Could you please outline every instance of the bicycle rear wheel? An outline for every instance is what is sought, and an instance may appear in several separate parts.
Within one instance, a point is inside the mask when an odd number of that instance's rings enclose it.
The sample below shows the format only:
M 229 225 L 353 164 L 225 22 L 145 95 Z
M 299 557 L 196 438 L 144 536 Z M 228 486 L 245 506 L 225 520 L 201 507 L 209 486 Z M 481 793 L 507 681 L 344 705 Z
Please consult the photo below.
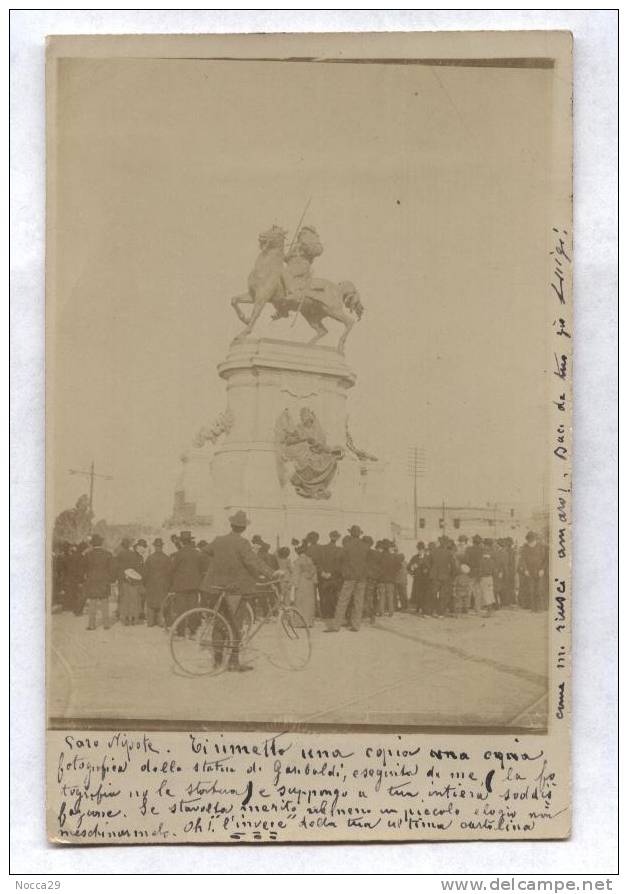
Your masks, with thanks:
M 200 676 L 215 675 L 225 670 L 233 653 L 235 640 L 231 626 L 223 615 L 211 609 L 199 607 L 188 611 L 177 617 L 172 626 L 170 637 L 170 650 L 175 664 L 188 675 Z
M 274 629 L 274 641 L 272 650 L 268 656 L 271 663 L 278 668 L 293 670 L 300 670 L 308 664 L 311 654 L 311 646 L 310 631 L 306 621 L 298 610 L 290 606 L 280 607 L 278 616 L 272 625 Z

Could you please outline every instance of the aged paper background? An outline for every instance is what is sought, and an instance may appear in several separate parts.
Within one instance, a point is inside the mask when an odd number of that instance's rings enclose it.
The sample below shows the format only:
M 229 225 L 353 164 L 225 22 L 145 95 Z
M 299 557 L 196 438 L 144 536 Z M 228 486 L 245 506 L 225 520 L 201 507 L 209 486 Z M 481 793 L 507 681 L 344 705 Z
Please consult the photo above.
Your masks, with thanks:
M 570 484 L 571 438 L 570 432 L 571 356 L 568 339 L 571 330 L 570 91 L 570 35 L 551 34 L 449 35 L 241 38 L 118 39 L 114 40 L 60 39 L 50 44 L 49 240 L 48 277 L 49 300 L 48 335 L 56 353 L 49 374 L 49 420 L 56 445 L 72 423 L 61 415 L 68 395 L 56 385 L 63 374 L 58 362 L 90 342 L 63 319 L 63 303 L 77 287 L 77 269 L 89 277 L 89 264 L 75 252 L 66 257 L 58 247 L 57 215 L 68 201 L 73 211 L 67 219 L 80 229 L 82 214 L 90 221 L 102 203 L 93 180 L 57 166 L 56 150 L 71 133 L 58 118 L 57 72 L 77 77 L 76 90 L 83 84 L 79 57 L 103 57 L 96 76 L 105 77 L 111 56 L 157 57 L 212 56 L 306 55 L 315 59 L 335 48 L 337 56 L 408 59 L 489 58 L 507 69 L 527 69 L 530 63 L 498 61 L 538 57 L 541 72 L 553 61 L 551 117 L 545 143 L 537 150 L 546 163 L 546 175 L 547 227 L 537 235 L 542 275 L 534 288 L 545 282 L 546 296 L 531 307 L 548 307 L 536 317 L 512 320 L 507 310 L 494 335 L 528 354 L 544 346 L 546 411 L 529 430 L 543 444 L 549 473 L 542 486 L 550 517 L 550 602 L 548 616 L 548 729 L 545 737 L 495 734 L 490 740 L 479 736 L 399 735 L 367 740 L 353 732 L 342 736 L 287 731 L 276 738 L 245 733 L 203 736 L 208 757 L 206 772 L 229 773 L 230 786 L 205 777 L 187 733 L 126 733 L 111 731 L 49 732 L 48 829 L 53 840 L 117 842 L 145 834 L 168 840 L 281 840 L 563 837 L 569 831 L 569 704 Z M 225 798 L 221 807 L 210 800 L 203 810 L 213 817 L 209 822 L 185 820 L 187 798 L 196 803 L 199 795 Z M 116 401 L 113 376 L 89 382 L 89 402 Z M 296 786 L 296 803 L 290 799 L 290 775 L 338 778 L 338 786 Z M 521 223 L 521 211 L 539 199 L 524 191 L 511 195 L 514 217 Z M 106 355 L 113 364 L 133 350 L 133 336 L 128 343 L 107 343 Z M 248 758 L 215 763 L 216 742 Z M 509 277 L 514 260 L 499 251 L 495 271 Z M 414 394 L 403 378 L 395 387 L 401 405 Z M 525 389 L 530 380 L 512 366 L 512 388 Z M 525 463 L 526 442 L 519 458 L 503 468 L 506 477 Z M 116 275 L 126 279 L 131 273 L 118 270 L 113 253 L 111 295 L 116 295 Z M 55 471 L 50 467 L 49 510 L 54 513 Z M 277 757 L 274 744 L 289 740 L 289 758 Z M 447 426 L 445 416 L 431 420 L 436 431 Z M 531 97 L 523 97 L 521 107 L 538 111 Z M 99 322 L 90 315 L 81 322 L 87 331 Z M 261 819 L 265 806 L 282 820 Z M 140 174 L 142 134 L 135 136 Z M 108 432 L 120 444 L 120 426 Z M 357 779 L 372 783 L 360 794 Z M 85 412 L 86 425 L 93 425 L 96 415 Z M 138 285 L 143 277 L 140 270 L 132 272 Z M 459 809 L 456 792 L 468 803 Z M 414 801 L 416 815 L 404 804 Z M 115 787 L 107 776 L 117 773 Z M 253 106 L 243 118 L 254 118 Z M 482 808 L 467 805 L 476 798 Z M 246 76 L 261 77 L 255 68 Z M 517 258 L 524 249 L 517 240 Z M 141 407 L 134 417 L 141 424 Z
M 611 713 L 615 686 L 609 672 L 609 653 L 590 644 L 603 642 L 612 650 L 616 641 L 614 601 L 614 538 L 608 536 L 615 494 L 611 464 L 597 462 L 614 437 L 612 384 L 615 349 L 614 272 L 616 88 L 615 14 L 611 12 L 533 11 L 370 13 L 264 13 L 123 11 L 19 12 L 12 16 L 13 73 L 12 96 L 14 209 L 29 209 L 26 217 L 17 218 L 13 242 L 14 335 L 22 350 L 12 358 L 13 386 L 29 407 L 26 415 L 15 403 L 15 448 L 11 456 L 15 475 L 21 484 L 13 502 L 13 585 L 20 598 L 11 603 L 14 626 L 43 622 L 44 608 L 36 596 L 43 587 L 43 570 L 30 561 L 44 525 L 38 514 L 43 492 L 43 252 L 44 188 L 43 42 L 48 33 L 240 30 L 280 30 L 398 28 L 571 28 L 576 40 L 575 82 L 576 230 L 578 237 L 578 290 L 586 289 L 591 301 L 578 301 L 576 337 L 578 360 L 576 419 L 578 443 L 576 471 L 578 481 L 576 578 L 575 585 L 579 610 L 575 618 L 577 709 L 575 725 L 575 808 L 573 838 L 567 842 L 550 842 L 506 847 L 503 843 L 449 844 L 416 847 L 252 848 L 212 848 L 212 863 L 202 849 L 176 848 L 177 867 L 191 871 L 211 871 L 217 858 L 224 871 L 261 868 L 293 871 L 295 867 L 345 871 L 365 869 L 375 859 L 379 867 L 399 871 L 463 872 L 480 866 L 488 872 L 503 870 L 505 850 L 511 870 L 526 871 L 533 865 L 544 871 L 590 872 L 609 868 L 615 859 L 615 833 L 608 798 L 599 798 L 598 791 L 613 792 L 616 760 Z M 24 798 L 23 779 L 43 760 L 43 737 L 36 717 L 43 715 L 43 633 L 35 636 L 34 649 L 13 651 L 12 666 L 15 703 L 13 734 L 12 860 L 15 871 L 74 872 L 110 871 L 111 850 L 95 848 L 85 852 L 45 845 L 42 835 L 42 780 L 35 771 L 30 800 Z M 117 848 L 116 865 L 120 871 L 170 871 L 174 851 L 139 848 Z M 600 595 L 594 612 L 581 610 L 593 590 Z
M 455 745 L 438 739 L 404 737 L 401 748 L 364 743 L 353 749 L 354 733 L 349 733 L 346 746 L 326 735 L 302 736 L 296 731 L 289 746 L 302 754 L 287 774 L 339 776 L 346 789 L 313 786 L 302 790 L 295 803 L 285 796 L 290 789 L 274 750 L 268 755 L 268 737 L 227 739 L 227 747 L 250 754 L 249 747 L 262 752 L 254 762 L 226 762 L 235 783 L 222 789 L 217 778 L 204 779 L 204 769 L 188 755 L 189 739 L 186 734 L 169 735 L 167 744 L 156 734 L 143 742 L 143 751 L 159 756 L 160 766 L 131 758 L 129 739 L 121 738 L 126 760 L 117 751 L 121 740 L 112 735 L 49 733 L 49 833 L 54 840 L 80 841 L 90 835 L 103 841 L 120 840 L 113 835 L 152 834 L 154 828 L 141 822 L 164 813 L 164 804 L 150 799 L 167 797 L 166 811 L 171 814 L 173 827 L 161 820 L 158 828 L 179 840 L 252 840 L 307 840 L 383 838 L 560 837 L 569 833 L 568 719 L 569 715 L 569 647 L 570 443 L 569 427 L 571 354 L 568 341 L 571 328 L 570 297 L 571 230 L 570 215 L 570 120 L 569 35 L 531 35 L 417 36 L 364 38 L 292 37 L 270 42 L 268 38 L 233 39 L 226 44 L 211 37 L 170 40 L 134 39 L 99 42 L 90 39 L 57 41 L 50 44 L 50 66 L 64 66 L 70 77 L 78 76 L 77 89 L 81 87 L 81 71 L 72 60 L 85 55 L 105 56 L 105 61 L 95 69 L 104 78 L 111 55 L 161 57 L 238 55 L 258 57 L 261 53 L 293 56 L 305 53 L 314 58 L 329 54 L 333 46 L 337 56 L 415 58 L 441 59 L 459 57 L 464 47 L 467 58 L 523 59 L 533 54 L 540 58 L 539 67 L 543 72 L 553 58 L 558 69 L 552 81 L 552 116 L 546 144 L 538 149 L 547 160 L 547 182 L 550 193 L 545 233 L 539 236 L 549 308 L 536 319 L 527 320 L 528 335 L 521 320 L 516 320 L 516 342 L 526 355 L 540 344 L 547 346 L 547 404 L 550 422 L 537 427 L 547 451 L 549 472 L 546 497 L 550 513 L 550 578 L 547 737 L 502 736 L 491 742 L 456 736 Z M 71 286 L 64 286 L 65 275 L 76 290 L 76 269 L 91 270 L 75 251 L 67 258 L 58 247 L 57 215 L 65 202 L 72 202 L 71 189 L 79 187 L 74 217 L 79 228 L 81 216 L 97 213 L 99 203 L 94 181 L 58 167 L 56 151 L 71 134 L 58 118 L 57 71 L 52 69 L 49 114 L 52 125 L 49 147 L 50 199 L 48 284 L 54 313 L 48 315 L 48 333 L 55 350 L 53 365 L 49 366 L 49 402 L 55 445 L 68 425 L 59 414 L 69 395 L 56 384 L 62 374 L 56 358 L 66 357 L 89 340 L 72 335 L 71 324 L 63 325 L 63 306 L 57 302 L 71 296 Z M 474 795 L 483 802 L 480 819 L 477 808 L 461 810 L 455 821 L 435 822 L 430 817 L 456 813 L 457 805 L 454 787 L 434 788 L 431 780 L 438 771 L 429 761 L 433 754 L 438 761 L 443 751 L 455 767 L 446 771 L 457 786 L 461 777 L 484 789 Z M 346 779 L 377 778 L 378 764 L 370 762 L 373 752 L 395 761 L 394 779 L 382 794 L 381 782 L 362 795 L 369 802 L 368 819 L 358 803 L 361 794 Z M 184 819 L 211 792 L 234 799 L 224 812 L 234 813 L 233 824 L 215 822 L 221 809 L 210 799 L 202 809 L 214 818 L 208 824 Z M 90 378 L 90 402 L 117 401 L 111 389 L 115 376 L 103 375 L 100 381 Z M 285 822 L 248 821 L 245 809 L 262 812 L 265 805 L 254 798 L 259 786 L 260 798 L 271 798 L 273 813 L 286 813 Z M 112 364 L 133 350 L 133 336 L 129 343 L 109 343 L 105 352 Z M 404 808 L 404 819 L 393 804 L 406 798 L 431 805 L 418 808 L 418 820 Z M 539 772 L 518 773 L 517 764 L 531 757 Z M 496 268 L 508 276 L 511 260 L 499 252 Z M 395 389 L 402 405 L 412 393 L 402 380 Z M 146 787 L 142 773 L 163 775 L 159 786 Z M 139 815 L 122 807 L 140 793 Z M 534 802 L 508 814 L 506 801 Z M 408 788 L 409 780 L 398 781 L 397 774 L 422 781 L 416 789 Z M 524 193 L 512 199 L 517 208 L 527 207 Z M 121 442 L 120 426 L 108 431 L 113 441 Z M 106 779 L 110 765 L 117 774 L 115 787 Z M 83 327 L 99 326 L 95 318 L 85 317 Z M 141 171 L 142 134 L 136 141 Z M 495 335 L 509 342 L 502 324 Z M 522 108 L 530 109 L 532 99 L 521 97 Z M 208 753 L 213 759 L 215 743 L 207 741 Z M 262 73 L 255 68 L 245 77 L 259 77 Z M 284 801 L 272 798 L 273 785 Z M 115 275 L 119 275 L 114 254 L 111 264 Z M 97 773 L 103 786 L 93 790 Z M 213 773 L 217 766 L 211 760 L 206 769 Z M 513 373 L 513 382 L 525 387 L 527 377 L 521 383 Z M 329 760 L 341 760 L 341 766 L 329 766 Z M 247 790 L 247 775 L 256 777 Z M 128 384 L 128 370 L 123 370 L 123 381 Z M 254 122 L 253 108 L 245 116 Z M 462 786 L 469 801 L 475 797 Z M 61 348 L 62 338 L 68 338 L 67 347 Z M 96 211 L 89 211 L 95 195 Z M 134 418 L 141 423 L 141 407 Z M 384 381 L 382 396 L 390 389 Z M 505 328 L 512 322 L 506 313 Z M 83 120 L 83 126 L 99 127 Z M 338 823 L 338 815 L 350 818 Z M 519 61 L 514 68 L 528 67 Z M 534 207 L 534 195 L 527 197 Z M 86 424 L 92 414 L 85 412 Z M 409 761 L 418 754 L 422 760 Z M 176 189 L 176 176 L 170 188 Z M 429 799 L 438 801 L 433 808 Z

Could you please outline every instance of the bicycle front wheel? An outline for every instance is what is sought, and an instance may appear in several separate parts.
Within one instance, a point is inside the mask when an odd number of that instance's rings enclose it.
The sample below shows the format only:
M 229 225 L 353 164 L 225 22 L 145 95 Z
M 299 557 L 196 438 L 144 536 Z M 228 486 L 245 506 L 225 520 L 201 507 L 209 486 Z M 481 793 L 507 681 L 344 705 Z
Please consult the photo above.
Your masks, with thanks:
M 173 660 L 180 670 L 189 675 L 200 676 L 217 675 L 225 670 L 234 651 L 235 638 L 231 626 L 223 615 L 211 609 L 199 607 L 188 611 L 177 617 L 172 626 L 170 637 L 170 649 Z
M 310 631 L 307 623 L 299 611 L 291 606 L 282 606 L 279 611 L 279 615 L 272 625 L 274 629 L 274 646 L 268 657 L 272 664 L 282 669 L 295 670 L 303 669 L 309 662 L 311 654 L 311 646 Z

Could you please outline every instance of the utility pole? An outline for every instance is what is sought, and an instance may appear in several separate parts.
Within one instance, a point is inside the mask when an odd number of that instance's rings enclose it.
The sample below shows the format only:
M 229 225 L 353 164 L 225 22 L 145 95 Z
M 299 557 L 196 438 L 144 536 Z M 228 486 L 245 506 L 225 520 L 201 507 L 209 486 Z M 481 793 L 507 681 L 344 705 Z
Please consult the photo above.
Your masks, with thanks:
M 72 469 L 68 470 L 69 474 L 83 476 L 89 478 L 89 500 L 90 526 L 93 516 L 94 484 L 94 479 L 99 478 L 105 480 L 113 480 L 113 476 L 95 473 L 95 462 L 92 460 L 89 471 Z
M 414 529 L 414 539 L 418 539 L 418 532 L 419 528 L 418 519 L 418 478 L 424 476 L 425 472 L 425 450 L 415 445 L 410 451 L 408 459 L 408 465 L 407 469 L 408 473 L 413 479 L 413 507 Z

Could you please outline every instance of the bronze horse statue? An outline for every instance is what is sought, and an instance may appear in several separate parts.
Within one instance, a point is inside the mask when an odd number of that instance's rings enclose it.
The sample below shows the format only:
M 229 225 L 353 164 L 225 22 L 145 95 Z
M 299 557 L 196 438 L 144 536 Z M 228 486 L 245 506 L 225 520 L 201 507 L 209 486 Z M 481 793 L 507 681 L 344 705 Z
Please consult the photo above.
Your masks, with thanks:
M 338 321 L 345 327 L 337 346 L 339 351 L 343 352 L 347 337 L 356 320 L 360 319 L 364 310 L 358 293 L 353 283 L 346 281 L 336 284 L 329 280 L 312 277 L 310 270 L 312 260 L 323 252 L 316 231 L 311 227 L 303 227 L 286 255 L 285 250 L 286 232 L 276 225 L 259 235 L 260 252 L 248 279 L 248 291 L 232 298 L 231 303 L 239 319 L 245 324 L 245 328 L 236 338 L 241 339 L 250 335 L 264 307 L 269 303 L 275 308 L 273 319 L 287 317 L 292 310 L 300 314 L 316 332 L 308 344 L 314 344 L 326 335 L 328 330 L 322 321 L 328 318 Z M 251 304 L 253 309 L 248 317 L 239 309 L 242 304 Z

